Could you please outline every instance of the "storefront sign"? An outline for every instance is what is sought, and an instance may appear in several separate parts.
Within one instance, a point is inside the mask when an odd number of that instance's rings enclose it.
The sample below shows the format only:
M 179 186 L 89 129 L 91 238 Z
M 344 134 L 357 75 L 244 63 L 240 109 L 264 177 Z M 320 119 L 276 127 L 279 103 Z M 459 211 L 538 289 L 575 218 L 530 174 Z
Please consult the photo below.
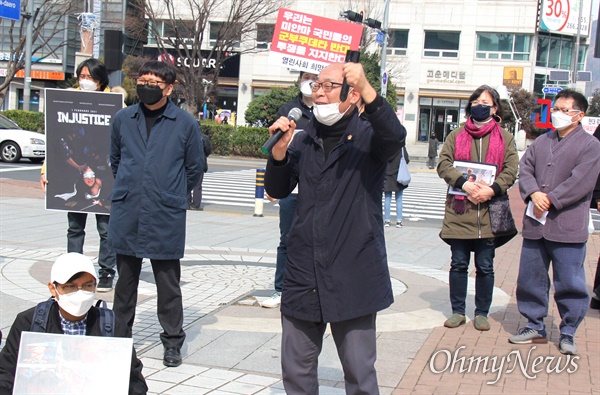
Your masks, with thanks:
M 460 103 L 460 99 L 437 98 L 433 98 L 433 106 L 452 107 L 459 107 Z
M 431 106 L 432 104 L 433 99 L 428 97 L 420 97 L 419 100 L 419 104 L 422 105 L 427 106 Z
M 362 25 L 318 16 L 287 9 L 281 7 L 275 26 L 269 58 L 270 63 L 289 68 L 315 73 L 319 72 L 328 65 L 334 63 L 344 62 L 347 50 L 358 50 L 363 29 Z
M 46 80 L 59 80 L 61 81 L 65 79 L 65 75 L 64 72 L 52 71 L 31 70 L 31 79 Z M 25 78 L 25 70 L 20 70 L 15 74 L 15 78 Z M 7 69 L 0 69 L 0 77 L 6 77 L 7 73 Z
M 198 57 L 194 58 L 186 57 L 180 57 L 177 49 L 173 48 L 160 49 L 156 47 L 148 46 L 144 46 L 142 52 L 142 56 L 169 62 L 178 68 L 198 68 L 202 67 L 207 73 L 212 73 L 216 68 L 216 61 L 214 52 L 211 59 L 211 51 L 205 50 L 201 50 Z M 240 56 L 238 52 L 229 51 L 220 55 L 225 59 L 222 64 L 219 73 L 219 77 L 239 78 Z
M 523 78 L 523 74 L 524 68 L 522 67 L 504 67 L 503 76 L 503 83 L 507 88 L 516 90 L 522 87 Z
M 450 70 L 438 70 L 430 69 L 426 71 L 427 84 L 466 84 L 466 71 Z

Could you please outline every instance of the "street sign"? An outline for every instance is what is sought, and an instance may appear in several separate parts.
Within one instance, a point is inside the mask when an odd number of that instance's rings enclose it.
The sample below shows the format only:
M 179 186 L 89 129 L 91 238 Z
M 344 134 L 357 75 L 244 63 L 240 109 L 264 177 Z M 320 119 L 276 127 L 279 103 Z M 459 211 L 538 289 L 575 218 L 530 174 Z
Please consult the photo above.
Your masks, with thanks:
M 376 42 L 380 44 L 383 44 L 384 40 L 384 33 L 380 31 L 378 31 L 376 37 Z
M 559 93 L 563 88 L 559 86 L 544 86 L 543 91 L 544 94 L 553 94 L 555 95 Z
M 14 20 L 19 21 L 20 19 L 21 0 L 2 0 L 0 3 L 0 18 L 5 18 Z
M 381 96 L 385 98 L 387 93 L 387 86 L 388 76 L 387 72 L 383 72 L 382 76 L 381 85 Z

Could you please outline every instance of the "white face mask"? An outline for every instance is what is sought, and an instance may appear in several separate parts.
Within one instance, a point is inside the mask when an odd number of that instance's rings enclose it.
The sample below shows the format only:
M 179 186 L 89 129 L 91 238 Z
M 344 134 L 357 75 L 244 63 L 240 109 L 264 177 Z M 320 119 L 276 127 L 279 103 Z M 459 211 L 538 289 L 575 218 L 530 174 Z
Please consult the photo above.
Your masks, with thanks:
M 79 80 L 79 85 L 82 90 L 89 91 L 96 91 L 98 88 L 98 84 L 90 80 L 86 79 L 81 79 L 83 80 Z
M 310 85 L 310 83 L 313 81 L 308 80 L 303 82 L 302 82 L 300 86 L 300 90 L 303 96 L 307 97 L 311 97 L 312 95 L 312 89 Z
M 313 106 L 313 114 L 319 123 L 329 126 L 334 124 L 340 120 L 345 114 L 351 106 L 348 107 L 344 113 L 340 113 L 339 109 L 341 102 L 336 103 L 326 104 L 321 105 L 315 104 Z
M 86 314 L 92 306 L 94 301 L 95 296 L 95 292 L 90 292 L 79 290 L 68 294 L 58 294 L 57 302 L 60 307 L 68 313 L 76 317 L 82 316 Z
M 573 117 L 560 111 L 556 111 L 551 113 L 551 121 L 554 128 L 558 130 L 561 130 L 566 128 L 573 124 L 572 118 Z

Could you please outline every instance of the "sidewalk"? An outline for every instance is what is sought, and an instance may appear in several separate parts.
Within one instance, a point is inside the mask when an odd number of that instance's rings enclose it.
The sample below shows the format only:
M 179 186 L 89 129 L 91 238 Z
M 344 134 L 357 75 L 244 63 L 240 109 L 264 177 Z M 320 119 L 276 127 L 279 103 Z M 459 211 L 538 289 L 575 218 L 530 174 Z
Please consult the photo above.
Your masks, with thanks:
M 518 313 L 515 296 L 521 241 L 520 235 L 496 252 L 496 289 L 490 318 L 492 329 L 488 332 L 477 332 L 470 323 L 452 331 L 441 326 L 450 311 L 447 288 L 450 248 L 438 238 L 439 228 L 412 226 L 408 221 L 402 229 L 386 228 L 386 240 L 396 303 L 378 315 L 378 374 L 381 394 L 478 394 L 517 393 L 600 394 L 600 321 L 598 311 L 590 311 L 577 332 L 578 358 L 571 362 L 578 367 L 573 373 L 546 373 L 546 362 L 536 378 L 528 379 L 518 364 L 515 350 L 519 350 L 528 375 L 532 376 L 532 362 L 538 356 L 555 357 L 551 367 L 564 368 L 566 359 L 557 350 L 559 317 L 553 301 L 547 321 L 550 343 L 535 347 L 510 345 L 506 339 L 525 323 Z M 156 319 L 156 292 L 149 264 L 144 264 L 133 340 L 145 367 L 144 372 L 152 394 L 282 394 L 279 353 L 281 336 L 279 311 L 260 308 L 256 302 L 271 295 L 278 237 L 278 218 L 211 212 L 210 208 L 203 212 L 188 212 L 186 255 L 182 262 L 186 346 L 183 350 L 184 364 L 176 369 L 162 366 L 162 347 L 158 337 L 160 326 Z M 66 214 L 43 211 L 43 195 L 35 183 L 0 180 L 0 329 L 6 334 L 17 312 L 47 298 L 46 283 L 53 260 L 64 251 L 66 244 Z M 321 394 L 343 394 L 343 375 L 331 337 L 327 335 L 320 361 Z M 589 240 L 586 267 L 589 290 L 600 247 L 600 237 L 596 233 Z M 94 219 L 90 215 L 85 253 L 94 258 L 97 253 L 98 240 Z M 483 364 L 475 371 L 476 362 L 468 369 L 469 356 L 489 358 L 487 375 L 482 373 Z M 511 198 L 516 221 L 521 219 L 522 202 L 512 189 Z M 468 318 L 472 320 L 474 283 L 472 274 L 467 306 Z M 445 369 L 447 354 L 464 358 L 463 372 L 459 371 L 461 360 Z M 502 357 L 507 357 L 504 366 L 498 370 Z M 102 295 L 110 302 L 113 292 Z M 497 364 L 491 371 L 493 356 Z

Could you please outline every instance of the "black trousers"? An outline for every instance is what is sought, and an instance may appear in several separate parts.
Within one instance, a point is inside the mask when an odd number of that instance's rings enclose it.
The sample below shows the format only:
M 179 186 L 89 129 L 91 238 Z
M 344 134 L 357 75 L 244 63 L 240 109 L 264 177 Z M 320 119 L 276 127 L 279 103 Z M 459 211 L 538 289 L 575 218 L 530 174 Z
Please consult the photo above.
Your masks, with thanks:
M 318 370 L 318 357 L 321 351 L 327 323 L 306 321 L 287 316 L 282 314 L 282 377 L 285 390 L 287 395 L 315 395 L 319 393 Z M 351 395 L 367 394 L 372 395 L 378 395 L 379 391 L 375 367 L 376 355 L 376 313 L 345 321 L 330 323 L 331 331 L 343 369 L 346 394 Z
M 164 330 L 160 337 L 164 347 L 172 347 L 181 348 L 185 339 L 185 333 L 182 328 L 183 324 L 183 311 L 182 294 L 180 284 L 181 268 L 179 259 L 167 260 L 150 259 L 157 289 L 157 313 L 159 322 Z M 117 254 L 117 268 L 119 276 L 115 289 L 114 304 L 113 309 L 117 318 L 115 332 L 132 338 L 132 329 L 135 316 L 135 309 L 137 304 L 138 288 L 142 264 L 142 258 L 132 256 Z

